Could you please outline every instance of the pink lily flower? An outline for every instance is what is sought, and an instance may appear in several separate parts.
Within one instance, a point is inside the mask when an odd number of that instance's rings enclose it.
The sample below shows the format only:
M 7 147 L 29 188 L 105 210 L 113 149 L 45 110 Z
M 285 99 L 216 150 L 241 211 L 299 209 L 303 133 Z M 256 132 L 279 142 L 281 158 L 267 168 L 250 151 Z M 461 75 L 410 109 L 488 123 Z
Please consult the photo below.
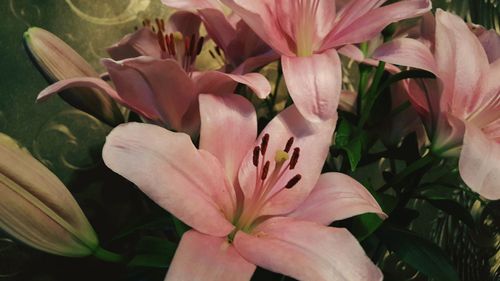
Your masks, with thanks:
M 288 107 L 272 120 L 257 139 L 257 118 L 255 110 L 250 102 L 238 95 L 215 96 L 211 95 L 200 95 L 201 129 L 199 150 L 194 146 L 189 137 L 181 133 L 175 133 L 154 125 L 131 123 L 115 128 L 107 138 L 103 151 L 103 158 L 107 166 L 134 183 L 154 201 L 193 228 L 183 236 L 165 280 L 208 280 L 227 281 L 250 280 L 256 265 L 301 280 L 382 280 L 382 273 L 368 258 L 357 241 L 346 229 L 327 227 L 331 222 L 367 212 L 373 212 L 385 217 L 379 205 L 365 188 L 353 179 L 341 173 L 327 173 L 320 175 L 333 134 L 336 118 L 324 122 L 310 123 L 302 117 L 295 106 Z
M 273 50 L 239 17 L 233 13 L 227 16 L 224 13 L 222 5 L 216 1 L 210 1 L 188 0 L 181 1 L 175 0 L 162 0 L 162 3 L 169 7 L 189 11 L 195 11 L 200 17 L 203 22 L 209 36 L 214 41 L 217 46 L 215 50 L 209 52 L 213 57 L 224 62 L 225 68 L 225 72 L 231 72 L 237 74 L 244 74 L 266 65 L 278 59 L 279 55 Z
M 201 21 L 197 15 L 189 12 L 180 11 L 171 15 L 166 23 L 161 19 L 156 19 L 154 24 L 149 20 L 145 20 L 143 23 L 143 27 L 134 32 L 125 36 L 119 41 L 107 49 L 108 52 L 111 58 L 115 60 L 121 60 L 141 56 L 147 56 L 157 58 L 163 58 L 166 56 L 162 51 L 159 45 L 159 41 L 158 37 L 161 35 L 179 33 L 186 36 L 199 38 L 199 32 Z M 177 48 L 180 52 L 179 56 L 182 55 L 183 48 Z
M 237 14 L 269 45 L 281 56 L 284 77 L 290 94 L 302 115 L 311 121 L 328 120 L 334 116 L 338 105 L 341 88 L 341 69 L 340 62 L 336 49 L 348 44 L 353 44 L 369 40 L 381 32 L 384 27 L 393 22 L 403 19 L 417 16 L 430 10 L 431 4 L 429 0 L 413 0 L 403 1 L 381 7 L 385 0 L 352 0 L 346 4 L 342 0 L 342 8 L 336 13 L 336 2 L 332 0 L 265 0 L 257 1 L 235 0 L 220 0 Z
M 195 136 L 199 133 L 200 120 L 198 105 L 198 96 L 202 93 L 208 93 L 222 95 L 233 93 L 238 83 L 245 84 L 254 91 L 259 98 L 264 98 L 271 92 L 271 86 L 263 75 L 256 73 L 248 73 L 243 75 L 229 74 L 217 71 L 207 71 L 203 72 L 193 71 L 192 66 L 201 49 L 204 38 L 194 35 L 179 38 L 179 33 L 164 34 L 168 30 L 159 21 L 156 38 L 156 52 L 150 43 L 145 44 L 146 40 L 139 41 L 144 43 L 139 45 L 149 47 L 133 49 L 139 54 L 151 56 L 140 56 L 117 61 L 110 59 L 103 59 L 102 63 L 107 68 L 109 75 L 115 86 L 116 90 L 103 80 L 91 77 L 83 77 L 63 80 L 49 86 L 40 93 L 37 99 L 43 100 L 60 91 L 74 87 L 86 87 L 95 88 L 106 93 L 118 102 L 132 110 L 151 122 L 160 125 Z M 131 38 L 135 36 L 142 36 L 151 32 L 147 29 L 141 29 L 125 43 L 110 53 L 122 55 L 128 55 L 132 54 L 130 46 L 136 46 Z
M 490 43 L 484 45 L 460 18 L 438 9 L 436 16 L 434 37 L 426 41 L 422 41 L 406 38 L 399 39 L 382 46 L 376 51 L 374 56 L 387 62 L 419 68 L 432 72 L 437 76 L 438 80 L 411 80 L 410 85 L 410 94 L 411 102 L 424 121 L 432 139 L 432 149 L 435 153 L 445 156 L 460 156 L 459 169 L 461 177 L 470 188 L 488 199 L 500 199 L 500 189 L 498 185 L 500 181 L 500 79 L 500 61 L 497 54 L 500 46 L 497 34 L 490 34 L 494 39 L 482 41 Z

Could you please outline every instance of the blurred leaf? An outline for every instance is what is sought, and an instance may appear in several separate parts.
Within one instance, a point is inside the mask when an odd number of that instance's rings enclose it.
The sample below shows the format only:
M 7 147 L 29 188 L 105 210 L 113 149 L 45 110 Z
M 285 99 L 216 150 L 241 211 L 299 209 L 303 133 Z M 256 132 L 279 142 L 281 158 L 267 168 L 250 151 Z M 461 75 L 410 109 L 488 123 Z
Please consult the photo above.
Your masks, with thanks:
M 181 238 L 183 234 L 189 230 L 190 230 L 190 227 L 172 215 L 172 220 L 173 220 L 176 232 L 179 237 L 180 238 Z
M 429 277 L 441 281 L 459 281 L 458 275 L 448 258 L 441 248 L 429 241 L 419 236 L 412 232 L 392 227 L 383 227 L 378 231 L 377 236 L 381 239 L 388 249 L 394 252 L 405 262 Z
M 155 267 L 160 268 L 167 268 L 171 261 L 176 251 L 177 245 L 165 239 L 160 238 L 151 236 L 146 236 L 141 238 L 136 247 L 136 251 L 138 254 L 129 262 L 129 266 Z
M 439 199 L 423 198 L 427 201 L 433 206 L 439 209 L 453 217 L 461 221 L 474 230 L 474 221 L 469 211 L 464 207 L 458 203 L 452 200 L 448 199 Z

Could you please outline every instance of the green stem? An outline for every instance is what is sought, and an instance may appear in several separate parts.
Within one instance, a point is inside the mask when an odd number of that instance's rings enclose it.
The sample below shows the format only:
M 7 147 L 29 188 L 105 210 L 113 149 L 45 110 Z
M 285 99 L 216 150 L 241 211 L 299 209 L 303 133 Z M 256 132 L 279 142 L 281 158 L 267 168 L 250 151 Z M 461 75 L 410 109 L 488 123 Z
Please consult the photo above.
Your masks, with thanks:
M 118 254 L 104 249 L 100 247 L 94 251 L 93 256 L 98 259 L 104 261 L 117 263 L 123 261 L 124 259 L 124 257 Z
M 378 192 L 383 192 L 392 187 L 402 182 L 403 180 L 417 171 L 420 170 L 433 162 L 435 158 L 433 154 L 432 153 L 428 153 L 427 155 L 419 159 L 412 163 L 403 170 L 402 172 L 397 174 L 391 182 L 387 183 L 383 186 L 376 191 Z
M 363 100 L 362 105 L 361 116 L 358 127 L 363 127 L 369 117 L 372 108 L 378 96 L 380 95 L 381 91 L 377 91 L 379 85 L 383 74 L 385 70 L 385 62 L 380 61 L 375 73 L 372 84 L 369 90 L 366 95 L 362 97 Z
M 278 94 L 279 88 L 280 83 L 283 75 L 282 69 L 282 65 L 281 60 L 279 60 L 277 70 L 277 75 L 275 87 L 274 92 L 272 98 L 272 110 L 274 110 L 274 106 L 275 106 Z

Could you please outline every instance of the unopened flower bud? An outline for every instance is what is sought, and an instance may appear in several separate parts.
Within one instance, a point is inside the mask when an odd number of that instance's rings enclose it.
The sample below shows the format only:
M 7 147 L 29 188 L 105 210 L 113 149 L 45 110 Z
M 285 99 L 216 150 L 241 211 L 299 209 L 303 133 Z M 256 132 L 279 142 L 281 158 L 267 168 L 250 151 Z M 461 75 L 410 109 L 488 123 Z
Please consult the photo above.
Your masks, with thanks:
M 39 250 L 58 255 L 74 257 L 90 256 L 98 250 L 98 241 L 95 232 L 72 195 L 59 179 L 25 150 L 18 146 L 15 141 L 4 135 L 0 134 L 0 228 L 15 238 Z
M 66 43 L 53 34 L 41 28 L 33 27 L 24 32 L 24 41 L 27 51 L 33 62 L 48 81 L 50 84 L 65 79 L 83 77 L 99 77 L 99 74 L 93 69 L 91 65 Z M 124 118 L 117 105 L 109 96 L 96 90 L 88 88 L 74 88 L 60 93 L 60 96 L 68 103 L 74 107 L 85 112 L 110 125 L 115 126 L 124 122 Z

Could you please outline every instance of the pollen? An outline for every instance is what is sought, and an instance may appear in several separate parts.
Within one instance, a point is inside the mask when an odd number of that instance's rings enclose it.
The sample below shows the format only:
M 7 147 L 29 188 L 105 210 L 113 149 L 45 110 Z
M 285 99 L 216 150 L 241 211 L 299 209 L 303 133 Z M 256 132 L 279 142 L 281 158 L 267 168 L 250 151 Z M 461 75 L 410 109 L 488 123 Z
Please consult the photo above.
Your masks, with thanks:
M 289 154 L 286 152 L 282 150 L 277 150 L 275 156 L 275 161 L 277 164 L 281 164 L 285 162 L 285 161 L 289 159 Z

